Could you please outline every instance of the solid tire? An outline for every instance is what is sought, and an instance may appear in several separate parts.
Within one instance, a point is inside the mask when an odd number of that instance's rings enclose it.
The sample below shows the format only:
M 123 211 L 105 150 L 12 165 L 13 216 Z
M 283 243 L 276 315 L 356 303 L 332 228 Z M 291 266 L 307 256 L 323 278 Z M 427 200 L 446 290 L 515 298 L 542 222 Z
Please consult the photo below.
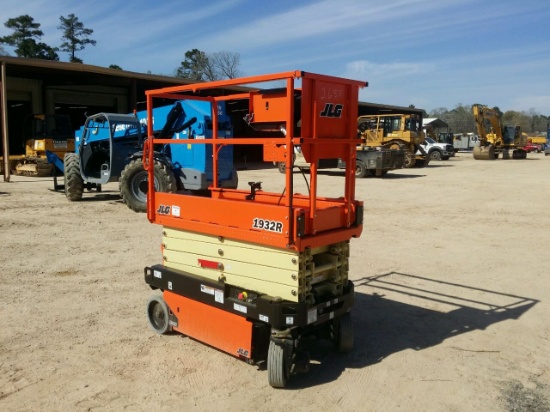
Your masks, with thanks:
M 66 153 L 64 157 L 64 170 L 65 192 L 66 197 L 70 201 L 78 201 L 82 199 L 83 191 L 84 187 L 83 180 L 80 173 L 80 164 L 78 155 L 75 153 Z
M 283 347 L 277 344 L 273 341 L 270 341 L 268 352 L 267 365 L 268 381 L 271 387 L 278 388 L 284 388 L 288 381 L 290 368 L 286 365 Z
M 333 337 L 334 343 L 338 352 L 343 353 L 349 352 L 353 349 L 354 343 L 354 339 L 352 319 L 350 313 L 346 313 L 339 318 L 333 321 Z
M 146 311 L 148 322 L 150 327 L 155 333 L 160 334 L 164 334 L 170 331 L 171 329 L 169 322 L 169 309 L 161 294 L 155 293 L 149 299 L 147 303 Z
M 121 196 L 125 204 L 132 210 L 136 212 L 146 212 L 146 203 L 147 191 L 142 188 L 147 187 L 148 173 L 143 167 L 142 159 L 138 158 L 131 161 L 127 164 L 121 173 L 119 181 L 119 188 Z M 176 180 L 172 171 L 168 169 L 165 165 L 159 162 L 154 163 L 155 190 L 159 192 L 168 192 L 172 193 L 176 191 Z

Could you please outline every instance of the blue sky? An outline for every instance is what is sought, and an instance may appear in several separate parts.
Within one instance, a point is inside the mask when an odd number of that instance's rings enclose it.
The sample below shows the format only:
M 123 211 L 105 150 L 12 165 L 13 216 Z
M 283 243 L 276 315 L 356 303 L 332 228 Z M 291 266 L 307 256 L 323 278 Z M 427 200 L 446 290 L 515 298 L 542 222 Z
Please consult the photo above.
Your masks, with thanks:
M 52 46 L 60 45 L 59 17 L 74 13 L 87 28 L 93 29 L 97 47 L 89 46 L 77 55 L 86 63 L 101 66 L 116 64 L 129 71 L 172 75 L 183 59 L 185 52 L 194 48 L 207 52 L 228 51 L 240 54 L 240 69 L 245 76 L 288 71 L 296 69 L 368 81 L 370 86 L 361 91 L 360 101 L 405 106 L 411 104 L 428 111 L 442 107 L 452 109 L 458 104 L 480 103 L 498 107 L 502 110 L 535 111 L 546 116 L 550 116 L 550 0 L 508 0 L 490 1 L 468 0 L 227 0 L 86 1 L 54 0 L 2 0 L 2 24 L 9 18 L 29 13 L 45 32 L 42 41 Z M 11 34 L 10 30 L 0 25 L 0 36 Z M 68 54 L 60 53 L 61 61 L 68 61 Z

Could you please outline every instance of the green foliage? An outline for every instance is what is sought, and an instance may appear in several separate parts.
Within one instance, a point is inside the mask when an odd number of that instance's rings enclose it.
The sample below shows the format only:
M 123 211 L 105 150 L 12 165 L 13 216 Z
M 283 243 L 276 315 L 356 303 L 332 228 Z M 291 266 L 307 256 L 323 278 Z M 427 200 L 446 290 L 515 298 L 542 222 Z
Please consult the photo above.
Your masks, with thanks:
M 63 31 L 62 39 L 63 41 L 59 49 L 70 54 L 70 62 L 77 63 L 82 63 L 82 60 L 76 57 L 75 53 L 84 49 L 88 45 L 96 46 L 96 41 L 89 38 L 89 36 L 93 34 L 93 30 L 84 27 L 83 23 L 73 14 L 70 14 L 66 17 L 60 16 L 61 25 L 57 28 Z
M 35 58 L 50 60 L 59 60 L 57 53 L 58 48 L 53 48 L 41 42 L 36 41 L 43 37 L 43 32 L 39 29 L 40 24 L 35 22 L 31 16 L 27 15 L 21 15 L 21 16 L 8 19 L 4 24 L 7 28 L 14 31 L 11 35 L 0 37 L 0 43 L 2 43 L 15 47 L 15 52 L 18 57 Z
M 176 77 L 185 78 L 198 81 L 208 80 L 207 74 L 208 68 L 208 59 L 205 53 L 197 49 L 193 49 L 185 52 L 185 60 L 181 62 L 180 68 L 177 68 Z
M 446 108 L 438 108 L 433 110 L 429 113 L 429 117 L 438 117 L 449 125 L 449 131 L 455 133 L 462 133 L 477 132 L 472 112 L 472 105 L 468 105 L 458 104 L 454 109 L 450 110 Z M 549 118 L 538 113 L 532 108 L 528 112 L 522 111 L 520 112 L 511 110 L 503 113 L 498 106 L 493 107 L 499 114 L 504 125 L 520 125 L 523 132 L 529 133 L 540 132 L 545 132 Z M 481 103 L 475 103 L 477 104 L 489 106 Z
M 108 68 L 112 69 L 123 70 L 121 67 L 115 64 L 112 64 L 108 66 L 110 67 Z

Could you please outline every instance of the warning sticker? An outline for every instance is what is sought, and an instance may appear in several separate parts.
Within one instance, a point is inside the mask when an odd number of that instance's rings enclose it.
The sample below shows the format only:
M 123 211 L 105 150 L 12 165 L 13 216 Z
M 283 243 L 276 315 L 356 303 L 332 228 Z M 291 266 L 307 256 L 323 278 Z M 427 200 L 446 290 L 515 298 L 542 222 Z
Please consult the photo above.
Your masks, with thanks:
M 238 311 L 242 313 L 247 313 L 247 308 L 246 306 L 235 303 L 234 304 L 234 310 Z
M 172 215 L 176 217 L 180 217 L 180 207 L 178 206 L 172 205 L 171 212 L 172 210 Z
M 212 287 L 200 284 L 202 285 L 200 286 L 201 292 L 206 293 L 212 295 L 216 294 L 215 293 L 215 289 Z

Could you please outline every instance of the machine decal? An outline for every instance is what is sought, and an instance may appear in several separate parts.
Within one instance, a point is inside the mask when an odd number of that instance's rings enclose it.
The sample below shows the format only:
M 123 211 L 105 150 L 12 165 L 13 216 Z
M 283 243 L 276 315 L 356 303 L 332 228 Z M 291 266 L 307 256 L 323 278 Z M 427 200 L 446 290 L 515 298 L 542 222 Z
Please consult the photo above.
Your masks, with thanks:
M 168 215 L 170 214 L 171 206 L 162 205 L 161 204 L 157 210 L 157 213 L 160 214 L 164 215 Z
M 246 306 L 235 303 L 234 304 L 234 310 L 238 311 L 242 313 L 247 313 L 247 308 Z
M 341 104 L 326 103 L 324 108 L 322 112 L 320 113 L 320 117 L 337 118 L 341 118 L 342 113 L 344 106 Z
M 56 149 L 67 149 L 68 145 L 67 146 L 67 141 L 60 141 L 54 140 L 53 142 L 55 150 Z
M 212 295 L 214 295 L 215 291 L 215 289 L 211 287 L 207 286 L 201 284 L 200 286 L 201 292 L 206 293 Z
M 156 270 L 153 273 L 154 277 L 161 279 L 162 277 L 162 273 L 160 271 Z
M 249 351 L 242 348 L 240 348 L 237 350 L 237 354 L 247 358 L 249 357 Z
M 278 233 L 282 233 L 283 229 L 283 223 L 278 221 L 274 221 L 266 219 L 254 218 L 253 221 L 252 228 L 269 231 Z
M 222 290 L 216 289 L 215 290 L 215 294 L 214 292 L 215 300 L 216 302 L 224 304 L 224 293 Z
M 265 315 L 260 314 L 259 316 L 259 320 L 264 322 L 269 323 L 269 317 Z
M 171 211 L 172 211 L 172 215 L 176 217 L 180 217 L 180 207 L 178 206 L 173 205 Z
M 291 316 L 287 317 L 286 318 L 286 324 L 289 325 L 293 325 L 294 323 L 294 317 L 289 317 Z

